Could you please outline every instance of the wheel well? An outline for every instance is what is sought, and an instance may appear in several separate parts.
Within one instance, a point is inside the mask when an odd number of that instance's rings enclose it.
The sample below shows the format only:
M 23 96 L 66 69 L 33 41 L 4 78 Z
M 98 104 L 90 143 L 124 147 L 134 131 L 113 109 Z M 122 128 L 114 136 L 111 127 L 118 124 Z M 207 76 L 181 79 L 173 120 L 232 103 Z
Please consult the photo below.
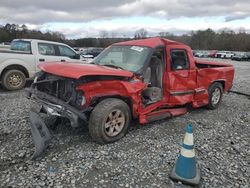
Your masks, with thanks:
M 105 99 L 110 98 L 114 98 L 119 99 L 125 102 L 129 107 L 131 111 L 131 117 L 133 117 L 133 103 L 131 98 L 117 95 L 112 95 L 110 96 L 103 96 L 96 98 L 92 99 L 90 106 L 94 107 L 99 103 Z
M 221 84 L 223 88 L 224 91 L 225 87 L 225 81 L 223 80 L 216 80 L 218 81 L 214 81 L 210 86 L 214 83 L 216 83 L 216 82 Z
M 19 70 L 23 72 L 26 78 L 29 78 L 29 74 L 26 68 L 20 65 L 10 65 L 5 68 L 4 69 L 2 72 L 1 77 L 6 71 L 10 70 L 14 70 L 13 69 Z

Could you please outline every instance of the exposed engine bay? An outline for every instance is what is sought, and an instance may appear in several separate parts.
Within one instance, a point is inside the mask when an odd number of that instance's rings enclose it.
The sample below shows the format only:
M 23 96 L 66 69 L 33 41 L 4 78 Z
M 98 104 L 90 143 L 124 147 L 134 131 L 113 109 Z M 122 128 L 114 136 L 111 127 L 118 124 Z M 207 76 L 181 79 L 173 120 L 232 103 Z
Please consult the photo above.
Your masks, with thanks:
M 36 89 L 36 90 L 57 98 L 70 105 L 80 110 L 81 110 L 85 103 L 85 99 L 84 94 L 82 90 L 78 90 L 77 87 L 81 84 L 97 81 L 112 80 L 124 80 L 127 78 L 116 76 L 90 76 L 81 78 L 76 80 L 76 79 L 67 78 L 54 75 L 43 72 L 39 72 L 36 77 L 33 84 L 32 84 L 31 88 Z
M 33 85 L 32 83 L 32 88 L 34 88 L 39 91 L 55 97 L 63 101 L 68 104 L 77 108 L 81 108 L 80 107 L 83 101 L 82 98 L 82 93 L 81 91 L 77 92 L 75 89 L 77 85 L 77 84 L 76 80 L 57 76 L 40 72 L 38 76 L 35 79 Z

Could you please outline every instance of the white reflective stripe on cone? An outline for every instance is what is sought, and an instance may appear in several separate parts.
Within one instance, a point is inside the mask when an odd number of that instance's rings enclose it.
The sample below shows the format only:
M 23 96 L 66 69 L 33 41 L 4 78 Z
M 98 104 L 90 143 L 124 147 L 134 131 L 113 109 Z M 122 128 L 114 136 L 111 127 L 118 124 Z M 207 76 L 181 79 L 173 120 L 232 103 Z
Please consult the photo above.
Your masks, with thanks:
M 182 147 L 181 150 L 181 155 L 188 158 L 192 158 L 195 157 L 195 153 L 194 149 L 188 150 L 190 149 L 186 149 Z
M 194 145 L 193 138 L 193 134 L 191 133 L 186 133 L 184 138 L 184 142 L 183 143 L 187 145 L 191 145 L 190 146 Z

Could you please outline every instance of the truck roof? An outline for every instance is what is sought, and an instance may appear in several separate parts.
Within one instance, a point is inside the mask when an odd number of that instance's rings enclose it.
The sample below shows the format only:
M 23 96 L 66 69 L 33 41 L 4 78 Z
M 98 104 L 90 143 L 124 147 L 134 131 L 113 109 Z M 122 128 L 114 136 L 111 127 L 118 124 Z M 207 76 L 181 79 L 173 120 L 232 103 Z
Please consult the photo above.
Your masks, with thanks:
M 44 42 L 54 44 L 66 45 L 68 44 L 57 42 L 44 40 L 36 39 L 15 39 L 12 41 L 21 41 L 19 40 L 24 41 L 30 42 L 33 41 L 44 43 Z
M 144 46 L 154 48 L 158 46 L 167 45 L 183 45 L 187 46 L 185 44 L 175 41 L 170 40 L 168 39 L 158 37 L 154 37 L 150 38 L 137 40 L 132 40 L 130 41 L 120 42 L 113 45 L 129 45 Z

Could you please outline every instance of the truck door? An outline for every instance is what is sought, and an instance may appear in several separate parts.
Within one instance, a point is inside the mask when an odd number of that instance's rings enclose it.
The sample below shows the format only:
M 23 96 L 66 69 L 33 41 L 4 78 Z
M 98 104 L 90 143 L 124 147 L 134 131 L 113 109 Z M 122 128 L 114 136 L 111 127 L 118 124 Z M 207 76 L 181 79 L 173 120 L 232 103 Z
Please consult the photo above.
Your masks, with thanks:
M 190 50 L 183 48 L 182 49 L 179 45 L 175 45 L 167 48 L 168 60 L 167 58 L 168 66 L 168 80 L 166 88 L 167 88 L 167 93 L 169 94 L 169 98 L 168 102 L 176 105 L 180 105 L 188 103 L 192 101 L 193 99 L 194 94 L 196 86 L 196 69 L 194 65 L 194 62 L 190 62 L 194 59 L 189 57 L 192 55 Z
M 38 51 L 37 55 L 36 59 L 37 57 L 37 63 L 35 64 L 38 64 L 46 62 L 56 62 L 61 61 L 62 57 L 58 55 L 56 47 L 54 44 L 43 42 L 39 42 L 38 44 L 37 42 Z M 38 72 L 38 67 L 37 70 Z
M 68 47 L 63 45 L 52 44 L 52 43 L 39 42 L 38 45 L 37 64 L 45 62 L 79 62 L 80 60 L 80 55 L 76 54 L 77 53 Z
M 79 62 L 80 58 L 80 55 L 78 54 L 70 48 L 68 46 L 60 45 L 56 45 L 56 48 L 58 48 L 58 52 L 60 56 L 62 62 Z

